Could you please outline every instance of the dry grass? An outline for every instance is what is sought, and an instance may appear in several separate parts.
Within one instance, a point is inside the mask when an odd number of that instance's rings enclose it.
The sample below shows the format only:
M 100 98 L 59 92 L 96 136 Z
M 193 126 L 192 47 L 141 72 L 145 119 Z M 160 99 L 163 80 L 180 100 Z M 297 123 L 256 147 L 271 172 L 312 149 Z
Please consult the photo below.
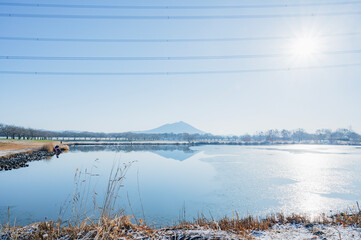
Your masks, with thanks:
M 341 224 L 344 226 L 351 226 L 360 227 L 361 229 L 361 210 L 360 210 L 358 202 L 355 203 L 358 204 L 348 211 L 343 212 L 333 215 L 330 219 L 330 223 L 333 224 Z
M 24 152 L 28 152 L 36 150 L 44 150 L 50 152 L 52 152 L 55 145 L 59 145 L 63 151 L 68 151 L 69 147 L 66 145 L 60 144 L 60 142 L 52 141 L 34 141 L 18 140 L 14 141 L 10 140 L 5 140 L 7 141 L 0 141 L 0 156 L 10 156 L 15 153 Z
M 58 222 L 52 222 L 54 221 L 36 223 L 25 227 L 21 227 L 3 226 L 2 232 L 6 233 L 9 239 L 27 239 L 31 240 L 34 239 L 57 239 L 65 236 L 69 239 L 114 239 L 126 236 L 126 232 L 130 230 L 137 230 L 138 226 L 130 222 L 129 217 L 122 216 L 118 216 L 111 219 L 109 218 L 102 218 L 97 222 L 95 223 L 91 221 L 84 221 L 78 225 L 73 225 L 69 222 L 67 226 L 63 226 Z
M 34 148 L 40 148 L 45 144 L 42 142 L 24 141 L 0 141 L 0 151 L 17 150 L 22 150 L 22 149 L 26 150 Z
M 62 151 L 67 151 L 69 150 L 69 146 L 67 145 L 61 144 L 57 142 L 49 142 L 47 143 L 43 143 L 42 147 L 38 150 L 48 151 L 49 152 L 53 152 L 54 147 L 57 145 L 59 145 L 59 147 L 60 147 Z
M 361 216 L 360 212 L 355 212 L 351 213 L 342 213 L 326 218 L 323 214 L 319 219 L 312 221 L 305 216 L 294 214 L 290 216 L 285 216 L 282 214 L 272 215 L 262 219 L 257 218 L 250 216 L 242 218 L 237 217 L 233 218 L 226 217 L 216 221 L 201 217 L 192 222 L 183 222 L 172 227 L 157 229 L 144 225 L 141 218 L 137 224 L 131 221 L 133 216 L 118 215 L 111 217 L 107 217 L 103 216 L 96 221 L 87 219 L 78 224 L 73 225 L 68 221 L 67 226 L 63 226 L 58 222 L 43 222 L 30 225 L 24 228 L 20 227 L 3 226 L 3 232 L 8 234 L 9 239 L 23 239 L 26 235 L 26 239 L 59 239 L 66 236 L 69 239 L 117 239 L 121 238 L 128 239 L 132 239 L 136 236 L 141 236 L 148 239 L 158 239 L 159 236 L 164 236 L 170 231 L 183 231 L 195 229 L 208 229 L 221 230 L 233 234 L 244 239 L 252 239 L 251 232 L 255 230 L 267 230 L 276 224 L 285 224 L 289 223 L 294 224 L 305 224 L 310 223 L 323 224 L 351 226 L 361 227 Z
M 67 145 L 61 144 L 60 147 L 62 151 L 69 151 L 69 146 Z
M 54 152 L 53 151 L 55 145 L 52 143 L 51 142 L 47 143 L 43 144 L 43 145 L 39 150 L 50 152 Z
M 215 221 L 207 218 L 203 216 L 198 218 L 192 222 L 182 222 L 177 226 L 181 228 L 195 225 L 211 229 L 220 230 L 226 231 L 239 234 L 244 233 L 248 233 L 255 230 L 259 231 L 262 230 L 266 230 L 270 228 L 276 224 L 285 224 L 290 223 L 294 224 L 303 223 L 310 223 L 311 221 L 310 219 L 302 215 L 295 214 L 288 216 L 286 216 L 280 213 L 275 215 L 270 215 L 264 218 L 259 218 L 252 216 L 243 217 L 239 217 L 237 213 L 235 217 L 225 217 Z

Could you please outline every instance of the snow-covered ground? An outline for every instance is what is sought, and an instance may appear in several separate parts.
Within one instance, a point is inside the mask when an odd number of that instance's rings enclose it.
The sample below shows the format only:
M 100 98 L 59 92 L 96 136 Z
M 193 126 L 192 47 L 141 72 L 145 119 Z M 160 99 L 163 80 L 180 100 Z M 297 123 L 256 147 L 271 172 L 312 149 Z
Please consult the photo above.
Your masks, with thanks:
M 254 231 L 248 235 L 243 235 L 243 236 L 219 230 L 208 229 L 200 227 L 194 226 L 193 229 L 160 229 L 149 234 L 149 232 L 140 230 L 126 230 L 127 237 L 121 237 L 117 239 L 155 239 L 164 240 L 171 239 L 175 240 L 196 239 L 202 240 L 221 239 L 227 239 L 248 240 L 252 239 L 261 240 L 342 240 L 361 239 L 361 228 L 352 227 L 334 226 L 318 224 L 284 224 L 280 225 L 275 225 L 272 229 L 264 231 Z M 34 233 L 38 232 L 37 224 L 16 230 L 17 239 L 27 239 L 30 235 L 34 237 Z M 90 231 L 89 233 L 85 233 L 78 239 L 94 239 L 94 231 Z M 0 240 L 11 240 L 14 235 L 10 237 L 9 235 L 0 232 Z M 66 240 L 73 239 L 69 236 L 63 236 L 56 239 Z M 43 232 L 43 236 L 46 240 L 48 234 Z
M 254 231 L 252 235 L 257 239 L 262 240 L 288 239 L 293 240 L 318 239 L 327 240 L 338 240 L 361 239 L 361 228 L 351 227 L 343 227 L 342 225 L 338 226 L 333 226 L 318 224 L 312 225 L 314 224 L 284 224 L 282 225 L 275 225 L 272 229 L 265 231 L 255 232 Z

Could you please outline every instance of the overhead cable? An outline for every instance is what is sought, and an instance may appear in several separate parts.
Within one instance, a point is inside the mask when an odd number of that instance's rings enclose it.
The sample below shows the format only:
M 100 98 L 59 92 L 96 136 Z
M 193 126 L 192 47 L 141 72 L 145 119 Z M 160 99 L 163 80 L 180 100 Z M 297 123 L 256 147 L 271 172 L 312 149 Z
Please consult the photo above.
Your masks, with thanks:
M 96 38 L 60 38 L 38 37 L 20 37 L 0 36 L 0 40 L 29 41 L 34 41 L 57 42 L 103 42 L 116 43 L 129 42 L 133 43 L 156 42 L 171 42 L 169 43 L 176 42 L 227 42 L 250 41 L 273 40 L 281 40 L 292 39 L 296 36 L 271 36 L 249 37 L 239 37 L 217 38 L 176 38 L 178 39 L 173 38 L 167 39 L 168 38 L 158 39 L 130 39 L 132 38 L 126 39 L 118 39 Z M 361 32 L 350 32 L 346 33 L 323 34 L 316 37 L 322 38 L 331 37 L 335 37 L 354 36 L 361 35 Z
M 0 13 L 0 17 L 21 18 L 35 18 L 58 19 L 93 19 L 116 20 L 197 20 L 220 19 L 266 19 L 287 18 L 310 17 L 323 17 L 340 16 L 357 15 L 361 15 L 361 11 L 347 11 L 345 12 L 337 12 L 315 13 L 297 13 L 275 14 L 255 14 L 233 15 L 174 15 L 170 16 L 162 15 L 78 15 L 56 14 L 33 14 L 11 13 Z
M 267 58 L 291 57 L 295 54 L 270 53 L 272 54 L 253 54 L 231 55 L 224 55 L 202 56 L 174 56 L 168 57 L 164 56 L 155 56 L 157 57 L 147 56 L 133 57 L 129 56 L 119 57 L 118 56 L 112 57 L 95 57 L 63 56 L 0 56 L 0 60 L 45 60 L 68 61 L 130 61 L 165 61 L 170 60 L 174 61 L 191 60 L 216 60 L 239 59 Z M 361 53 L 361 49 L 357 49 L 353 50 L 347 50 L 331 51 L 327 51 L 319 53 L 314 53 L 314 55 L 332 55 L 353 54 L 357 54 Z
M 26 71 L 7 71 L 1 70 L 0 74 L 19 75 L 61 75 L 84 76 L 120 76 L 143 75 L 193 75 L 216 74 L 231 74 L 246 73 L 269 72 L 280 72 L 298 70 L 328 69 L 336 68 L 357 67 L 361 66 L 361 63 L 353 63 L 349 64 L 342 64 L 328 65 L 314 66 L 296 67 L 274 68 L 245 69 L 237 70 L 229 70 L 207 71 L 190 71 L 168 72 L 58 72 Z
M 330 2 L 326 1 L 324 2 L 296 3 L 275 4 L 241 5 L 165 5 L 167 6 L 159 5 L 156 6 L 152 5 L 96 5 L 64 4 L 37 3 L 20 3 L 6 2 L 0 3 L 0 6 L 23 7 L 30 7 L 53 8 L 69 8 L 92 9 L 144 9 L 155 10 L 180 9 L 184 10 L 191 9 L 195 9 L 199 10 L 204 9 L 247 9 L 254 8 L 258 9 L 265 8 L 278 8 L 301 7 L 329 6 L 352 5 L 361 4 L 361 1 L 334 1 Z

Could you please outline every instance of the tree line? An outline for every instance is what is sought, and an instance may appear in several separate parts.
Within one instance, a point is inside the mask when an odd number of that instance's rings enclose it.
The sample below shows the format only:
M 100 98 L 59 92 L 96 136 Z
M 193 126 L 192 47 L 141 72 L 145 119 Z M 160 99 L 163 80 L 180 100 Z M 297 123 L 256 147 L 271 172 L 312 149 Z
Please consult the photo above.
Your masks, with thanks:
M 339 141 L 357 143 L 361 142 L 361 136 L 357 133 L 350 129 L 340 128 L 334 131 L 330 129 L 319 129 L 312 133 L 308 133 L 303 129 L 299 128 L 294 130 L 282 130 L 274 129 L 266 131 L 262 131 L 252 135 L 247 134 L 239 137 L 238 136 L 234 136 L 235 139 L 239 139 L 246 142 L 276 142 L 289 141 L 294 142 L 313 141 L 319 143 L 335 143 Z
M 45 140 L 60 139 L 73 140 L 79 139 L 88 140 L 124 140 L 128 141 L 139 140 L 149 141 L 162 140 L 180 140 L 189 141 L 195 139 L 200 139 L 204 140 L 208 139 L 221 138 L 220 136 L 217 137 L 213 135 L 209 134 L 192 134 L 184 133 L 180 134 L 168 133 L 158 134 L 126 132 L 120 133 L 114 133 L 92 132 L 84 131 L 80 132 L 72 131 L 53 131 L 28 128 L 12 125 L 0 124 L 0 137 L 4 137 L 7 139 L 16 139 L 39 140 Z
M 189 134 L 185 133 L 179 134 L 170 133 L 156 134 L 130 132 L 116 133 L 89 132 L 87 131 L 80 132 L 70 131 L 53 131 L 36 129 L 4 124 L 0 124 L 0 137 L 8 139 L 21 139 L 52 140 L 100 140 L 133 141 L 159 141 L 163 140 L 174 141 L 186 141 L 190 142 L 197 141 L 231 141 L 249 143 L 255 142 L 262 143 L 291 142 L 296 142 L 313 141 L 319 143 L 335 143 L 340 141 L 344 142 L 357 143 L 361 143 L 361 135 L 349 129 L 341 128 L 334 131 L 327 129 L 321 129 L 317 130 L 313 133 L 307 133 L 304 129 L 288 130 L 280 130 L 274 129 L 266 131 L 261 131 L 254 134 L 246 134 L 239 136 L 224 136 L 208 134 Z

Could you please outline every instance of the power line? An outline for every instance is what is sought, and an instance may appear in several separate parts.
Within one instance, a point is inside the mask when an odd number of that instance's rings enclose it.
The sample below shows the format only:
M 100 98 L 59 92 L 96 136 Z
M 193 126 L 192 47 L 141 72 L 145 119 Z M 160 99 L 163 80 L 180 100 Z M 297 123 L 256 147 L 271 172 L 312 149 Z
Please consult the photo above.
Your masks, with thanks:
M 0 71 L 0 74 L 19 75 L 61 75 L 84 76 L 119 76 L 142 75 L 192 75 L 215 74 L 233 74 L 242 73 L 265 72 L 278 72 L 298 70 L 326 69 L 333 68 L 340 68 L 361 66 L 361 63 L 354 63 L 352 64 L 341 64 L 333 65 L 313 66 L 303 67 L 281 68 L 264 68 L 254 69 L 232 70 L 208 71 L 196 71 L 174 72 L 44 72 L 22 71 Z
M 8 2 L 0 3 L 0 6 L 26 7 L 33 7 L 56 8 L 62 8 L 99 9 L 144 9 L 155 10 L 180 9 L 184 10 L 191 9 L 233 9 L 268 8 L 298 7 L 321 6 L 335 6 L 355 4 L 360 4 L 361 1 L 341 1 L 337 2 L 333 2 L 313 3 L 300 3 L 278 4 L 252 5 L 225 5 L 203 6 L 205 5 L 183 6 L 178 5 L 176 6 L 149 6 L 123 5 L 125 6 L 117 5 L 88 5 L 66 4 L 54 4 L 32 3 L 12 3 Z
M 361 15 L 361 11 L 349 11 L 345 12 L 339 12 L 317 13 L 283 14 L 265 14 L 243 15 L 189 15 L 167 16 L 140 16 L 106 15 L 74 15 L 52 14 L 24 14 L 0 13 L 0 17 L 23 18 L 35 18 L 58 19 L 97 19 L 120 20 L 128 19 L 131 20 L 186 20 L 196 20 L 219 19 L 269 19 L 293 17 L 323 17 L 338 16 L 357 15 Z
M 285 56 L 282 54 L 263 54 L 259 55 L 231 55 L 225 56 L 227 55 L 219 56 L 190 56 L 168 57 L 62 57 L 40 56 L 0 56 L 0 61 L 1 59 L 10 60 L 61 60 L 61 61 L 65 60 L 88 61 L 144 61 L 155 60 L 159 61 L 170 60 L 210 60 L 227 59 L 250 58 L 267 58 L 280 57 Z
M 248 41 L 271 40 L 280 40 L 291 39 L 296 38 L 291 36 L 275 36 L 247 37 L 222 38 L 190 38 L 168 39 L 115 39 L 93 38 L 63 38 L 29 37 L 18 37 L 0 36 L 0 40 L 28 41 L 34 41 L 57 42 L 105 42 L 114 43 L 131 42 L 135 43 L 140 42 L 138 43 L 151 42 L 229 42 Z M 335 37 L 352 36 L 356 36 L 361 34 L 361 32 L 349 32 L 351 33 L 346 33 L 324 34 L 317 37 Z
M 0 56 L 0 60 L 49 60 L 68 61 L 66 60 L 75 61 L 152 61 L 150 60 L 158 61 L 175 60 L 173 61 L 192 60 L 215 60 L 238 59 L 250 59 L 267 58 L 271 58 L 286 57 L 293 56 L 293 54 L 287 54 L 276 53 L 272 54 L 254 54 L 232 55 L 204 56 L 183 56 L 161 57 L 144 57 L 146 56 L 138 57 L 85 57 L 53 56 Z M 315 54 L 316 55 L 330 55 L 353 54 L 357 54 L 361 53 L 361 49 L 355 50 L 329 51 L 324 52 Z

